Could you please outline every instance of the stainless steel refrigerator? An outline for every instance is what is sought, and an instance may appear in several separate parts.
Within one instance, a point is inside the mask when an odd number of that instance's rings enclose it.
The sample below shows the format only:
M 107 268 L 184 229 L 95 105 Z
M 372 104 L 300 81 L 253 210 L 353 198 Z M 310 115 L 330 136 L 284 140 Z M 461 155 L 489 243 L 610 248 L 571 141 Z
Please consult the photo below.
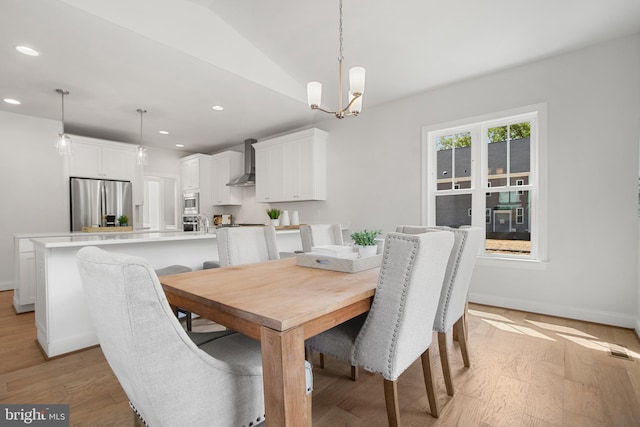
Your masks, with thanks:
M 70 231 L 82 231 L 82 227 L 103 227 L 111 225 L 118 225 L 117 218 L 122 215 L 126 215 L 129 219 L 129 226 L 133 222 L 132 213 L 132 184 L 128 181 L 107 180 L 70 177 Z

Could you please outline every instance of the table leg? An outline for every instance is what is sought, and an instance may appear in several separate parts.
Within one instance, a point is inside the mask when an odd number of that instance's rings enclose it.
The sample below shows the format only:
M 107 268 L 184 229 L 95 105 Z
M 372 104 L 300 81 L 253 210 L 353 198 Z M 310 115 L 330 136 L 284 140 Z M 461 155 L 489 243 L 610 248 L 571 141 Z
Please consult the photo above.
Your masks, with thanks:
M 286 427 L 311 426 L 311 420 L 307 413 L 307 408 L 305 388 L 304 345 L 303 328 L 296 328 L 282 333 L 262 326 L 261 331 L 261 343 L 263 367 L 266 414 L 266 427 Z

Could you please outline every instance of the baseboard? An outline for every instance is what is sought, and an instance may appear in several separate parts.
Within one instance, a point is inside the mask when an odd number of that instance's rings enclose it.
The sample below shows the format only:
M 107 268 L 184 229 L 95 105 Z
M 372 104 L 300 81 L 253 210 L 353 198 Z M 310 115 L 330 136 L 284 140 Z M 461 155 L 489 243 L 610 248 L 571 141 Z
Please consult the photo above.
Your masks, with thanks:
M 469 302 L 543 314 L 573 319 L 627 328 L 636 330 L 636 334 L 640 332 L 640 320 L 637 316 L 627 315 L 619 313 L 594 310 L 587 310 L 577 307 L 561 305 L 557 304 L 515 299 L 475 293 L 469 293 Z
M 3 291 L 10 290 L 14 289 L 14 282 L 12 281 L 1 281 L 0 284 L 0 291 Z

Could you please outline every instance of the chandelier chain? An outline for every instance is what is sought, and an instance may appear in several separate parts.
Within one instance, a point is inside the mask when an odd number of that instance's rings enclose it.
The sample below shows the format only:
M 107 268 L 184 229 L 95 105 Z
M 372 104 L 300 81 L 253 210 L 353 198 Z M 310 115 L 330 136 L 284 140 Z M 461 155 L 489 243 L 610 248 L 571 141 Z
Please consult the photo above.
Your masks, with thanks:
M 339 55 L 338 59 L 339 61 L 343 61 L 344 57 L 343 56 L 343 17 L 342 4 L 342 0 L 339 0 Z

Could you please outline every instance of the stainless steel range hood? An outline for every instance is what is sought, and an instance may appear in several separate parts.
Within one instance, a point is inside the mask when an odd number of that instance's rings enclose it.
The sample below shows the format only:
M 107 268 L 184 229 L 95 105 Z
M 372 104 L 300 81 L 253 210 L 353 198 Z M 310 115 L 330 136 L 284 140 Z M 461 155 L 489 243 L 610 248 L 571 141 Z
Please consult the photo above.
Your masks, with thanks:
M 255 186 L 255 150 L 252 145 L 258 141 L 255 139 L 248 139 L 244 141 L 244 173 L 243 175 L 228 183 L 227 186 L 238 187 L 248 187 Z

